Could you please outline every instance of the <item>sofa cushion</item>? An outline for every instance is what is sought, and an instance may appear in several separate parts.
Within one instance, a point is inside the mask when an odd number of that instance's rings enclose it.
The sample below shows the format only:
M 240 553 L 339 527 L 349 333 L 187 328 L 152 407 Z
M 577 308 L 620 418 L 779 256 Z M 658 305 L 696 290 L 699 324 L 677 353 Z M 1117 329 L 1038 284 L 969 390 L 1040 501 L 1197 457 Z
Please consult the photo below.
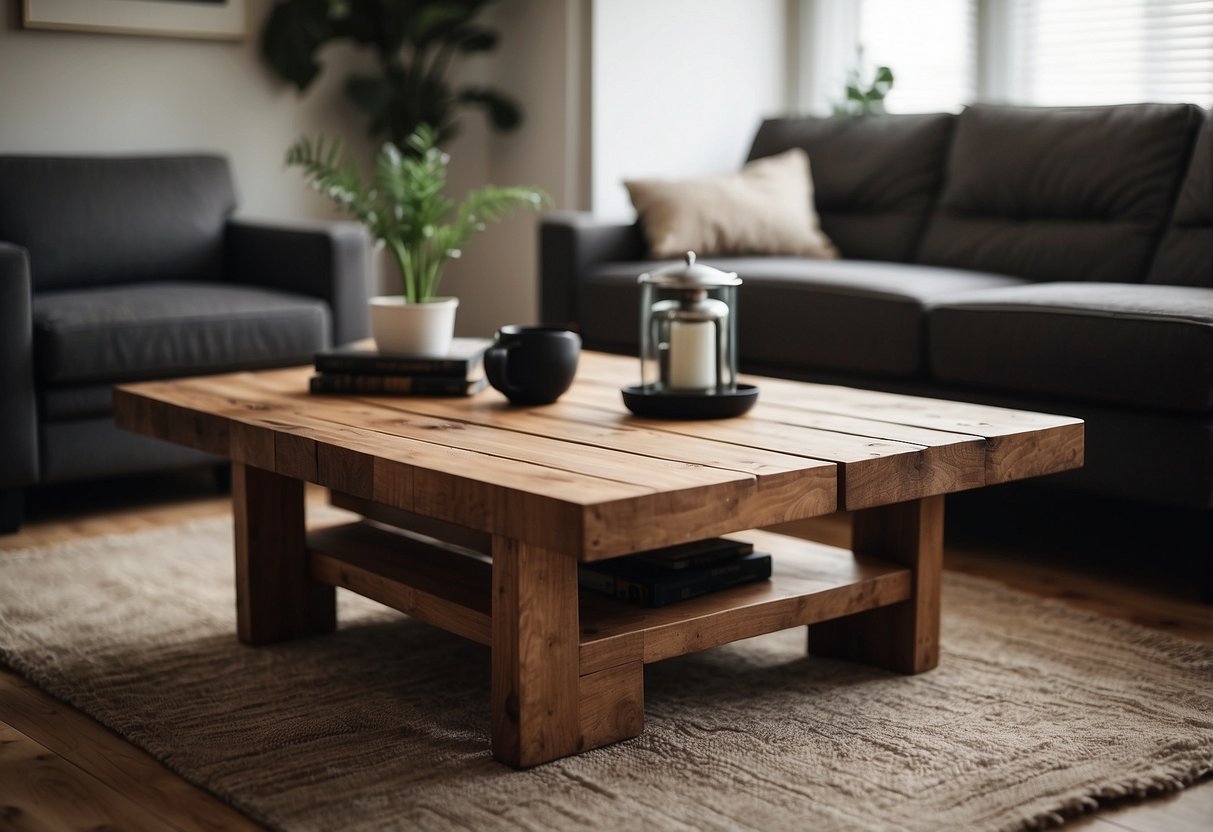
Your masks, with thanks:
M 1213 288 L 1081 283 L 1053 283 L 990 290 L 936 304 L 929 314 L 930 369 L 938 380 L 1014 394 L 1045 395 L 1065 400 L 1104 402 L 1143 409 L 1200 412 L 1213 411 Z
M 915 376 L 925 371 L 925 306 L 932 301 L 956 292 L 1018 284 L 1017 280 L 1002 276 L 869 261 L 832 261 L 773 257 L 765 258 L 712 258 L 710 265 L 737 273 L 745 281 L 738 291 L 738 321 L 740 357 L 746 366 L 797 371 L 823 370 L 889 376 Z M 611 263 L 595 272 L 584 289 L 581 307 L 582 334 L 587 344 L 634 352 L 638 338 L 639 302 L 638 275 L 664 264 L 657 262 Z
M 930 209 L 940 190 L 953 117 L 947 114 L 865 116 L 850 118 L 802 118 L 765 120 L 759 128 L 748 158 L 766 157 L 798 146 L 808 153 L 813 174 L 816 204 L 823 230 L 846 258 L 911 262 Z
M 1045 108 L 980 105 L 969 107 L 959 116 L 948 162 L 946 186 L 918 253 L 919 263 L 1003 273 L 1038 281 L 1142 282 L 1169 213 L 1200 118 L 1198 107 L 1180 104 L 1143 104 L 1093 107 Z
M 41 293 L 34 296 L 33 311 L 35 351 L 39 380 L 46 384 L 84 384 L 208 373 L 309 362 L 314 352 L 330 345 L 330 312 L 323 301 L 282 292 L 230 285 L 165 282 Z
M 1173 218 L 1152 264 L 1147 280 L 1151 283 L 1213 287 L 1213 112 L 1205 120 L 1198 137 L 1191 161 L 1181 187 Z
M 153 280 L 204 280 L 218 278 L 223 266 L 223 227 L 235 206 L 234 190 L 226 160 L 213 156 L 114 158 L 0 156 L 0 240 L 21 245 L 29 251 L 34 290 Z
M 795 255 L 834 259 L 838 252 L 821 231 L 813 203 L 813 188 L 807 155 L 798 148 L 747 163 L 740 172 L 711 175 L 690 180 L 631 180 L 624 183 L 635 207 L 647 239 L 650 257 L 661 258 L 677 257 L 693 250 L 702 257 L 736 254 Z

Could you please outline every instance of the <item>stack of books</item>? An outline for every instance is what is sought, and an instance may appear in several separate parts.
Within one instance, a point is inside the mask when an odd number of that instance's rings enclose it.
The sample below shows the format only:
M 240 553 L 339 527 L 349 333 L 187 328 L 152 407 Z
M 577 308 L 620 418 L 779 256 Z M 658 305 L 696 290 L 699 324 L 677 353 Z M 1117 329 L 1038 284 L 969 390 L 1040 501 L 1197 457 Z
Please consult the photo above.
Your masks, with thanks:
M 328 394 L 466 396 L 483 390 L 488 383 L 483 370 L 483 355 L 493 342 L 489 339 L 455 338 L 449 352 L 442 356 L 424 356 L 381 353 L 366 342 L 333 348 L 316 354 L 314 361 L 316 374 L 311 377 L 309 387 L 311 393 Z
M 623 600 L 649 607 L 655 607 L 700 596 L 726 588 L 770 578 L 772 562 L 769 554 L 754 552 L 753 544 L 724 538 L 713 538 L 591 564 L 579 565 L 579 583 L 582 587 L 611 595 Z

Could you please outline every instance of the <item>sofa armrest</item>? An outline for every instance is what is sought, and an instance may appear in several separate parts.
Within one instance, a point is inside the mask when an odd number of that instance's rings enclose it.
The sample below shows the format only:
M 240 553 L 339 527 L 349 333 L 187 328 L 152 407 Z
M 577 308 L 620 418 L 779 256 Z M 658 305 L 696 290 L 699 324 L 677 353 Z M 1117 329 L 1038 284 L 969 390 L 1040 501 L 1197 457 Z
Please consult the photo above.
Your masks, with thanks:
M 0 488 L 18 487 L 36 483 L 39 477 L 39 469 L 31 304 L 32 288 L 28 255 L 24 248 L 0 241 Z
M 291 291 L 328 301 L 333 317 L 333 339 L 336 344 L 348 343 L 369 336 L 368 300 L 371 287 L 371 240 L 364 226 L 351 222 L 271 222 L 232 219 L 226 226 L 227 277 L 234 282 Z
M 640 226 L 634 223 L 601 220 L 588 213 L 574 212 L 551 212 L 543 217 L 540 227 L 540 305 L 542 320 L 549 323 L 567 325 L 576 323 L 579 319 L 578 301 L 581 287 L 588 279 L 594 268 L 603 263 L 615 261 L 633 261 L 645 258 L 647 249 Z

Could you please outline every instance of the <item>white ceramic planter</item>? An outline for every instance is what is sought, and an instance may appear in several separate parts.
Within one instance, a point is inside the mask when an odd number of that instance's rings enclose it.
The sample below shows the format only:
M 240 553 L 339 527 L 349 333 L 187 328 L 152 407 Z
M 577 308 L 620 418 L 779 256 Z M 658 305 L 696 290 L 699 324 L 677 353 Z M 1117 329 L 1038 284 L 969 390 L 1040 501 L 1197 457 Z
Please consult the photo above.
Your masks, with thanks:
M 443 356 L 449 352 L 453 335 L 458 298 L 441 297 L 420 303 L 407 303 L 404 296 L 376 296 L 370 300 L 372 334 L 379 352 L 410 355 Z

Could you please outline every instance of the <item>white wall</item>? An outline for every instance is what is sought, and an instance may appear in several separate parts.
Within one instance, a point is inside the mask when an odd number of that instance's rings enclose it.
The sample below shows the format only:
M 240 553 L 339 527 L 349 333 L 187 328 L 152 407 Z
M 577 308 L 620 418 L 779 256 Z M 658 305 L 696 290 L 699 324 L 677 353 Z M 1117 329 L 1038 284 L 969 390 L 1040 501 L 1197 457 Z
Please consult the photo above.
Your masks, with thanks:
M 625 217 L 634 215 L 622 182 L 625 178 L 652 177 L 674 178 L 737 169 L 743 162 L 760 119 L 784 112 L 788 98 L 787 47 L 788 3 L 784 0 L 596 0 L 593 5 L 592 101 L 592 205 L 596 214 Z
M 498 28 L 502 38 L 490 64 L 479 66 L 480 76 L 519 99 L 525 118 L 519 130 L 505 134 L 489 133 L 478 115 L 463 120 L 465 138 L 482 141 L 485 166 L 481 180 L 503 185 L 531 185 L 547 190 L 557 208 L 588 208 L 588 48 L 589 0 L 504 0 L 490 9 L 485 21 Z M 504 323 L 536 323 L 538 312 L 538 217 L 522 212 L 487 230 L 469 245 L 464 259 L 451 265 L 441 291 L 456 294 L 461 298 L 457 329 L 463 334 L 489 335 Z M 454 157 L 462 148 L 452 147 Z
M 340 95 L 340 69 L 357 61 L 339 47 L 325 52 L 328 68 L 304 100 L 270 74 L 258 57 L 256 35 L 270 6 L 269 0 L 251 0 L 252 35 L 239 43 L 112 34 L 26 30 L 18 26 L 20 0 L 4 0 L 0 29 L 0 153 L 116 153 L 196 151 L 221 152 L 231 158 L 242 214 L 272 217 L 324 217 L 333 215 L 326 202 L 303 186 L 299 173 L 283 170 L 284 151 L 299 134 L 325 131 L 365 148 L 363 122 Z

